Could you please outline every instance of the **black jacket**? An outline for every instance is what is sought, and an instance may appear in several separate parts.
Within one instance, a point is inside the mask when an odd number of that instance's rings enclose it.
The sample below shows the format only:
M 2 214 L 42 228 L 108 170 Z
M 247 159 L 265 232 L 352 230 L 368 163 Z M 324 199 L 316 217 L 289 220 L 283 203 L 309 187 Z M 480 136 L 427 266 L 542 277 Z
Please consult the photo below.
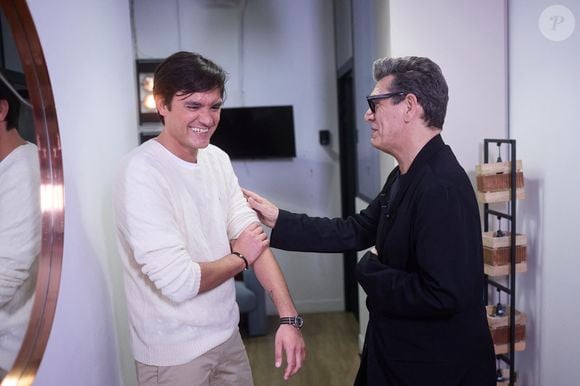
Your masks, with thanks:
M 399 176 L 398 166 L 391 172 L 381 193 L 361 212 L 346 219 L 317 218 L 281 211 L 271 237 L 271 247 L 297 251 L 334 252 L 364 249 L 375 245 L 379 256 L 367 252 L 357 265 L 357 278 L 367 295 L 366 303 L 369 310 L 369 321 L 356 385 L 464 386 L 495 385 L 495 357 L 485 314 L 481 230 L 478 206 L 471 183 L 450 149 L 438 135 L 426 144 L 416 157 L 407 173 Z M 389 190 L 398 177 L 397 192 L 389 202 Z

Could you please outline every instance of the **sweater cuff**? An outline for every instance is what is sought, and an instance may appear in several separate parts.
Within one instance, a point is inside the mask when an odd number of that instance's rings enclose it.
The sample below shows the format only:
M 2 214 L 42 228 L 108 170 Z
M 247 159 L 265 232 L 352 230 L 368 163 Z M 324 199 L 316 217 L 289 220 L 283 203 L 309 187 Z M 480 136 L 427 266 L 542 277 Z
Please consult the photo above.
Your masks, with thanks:
M 192 265 L 192 269 L 194 277 L 194 281 L 193 296 L 191 297 L 197 296 L 199 292 L 201 284 L 201 268 L 199 264 L 199 263 L 194 262 Z

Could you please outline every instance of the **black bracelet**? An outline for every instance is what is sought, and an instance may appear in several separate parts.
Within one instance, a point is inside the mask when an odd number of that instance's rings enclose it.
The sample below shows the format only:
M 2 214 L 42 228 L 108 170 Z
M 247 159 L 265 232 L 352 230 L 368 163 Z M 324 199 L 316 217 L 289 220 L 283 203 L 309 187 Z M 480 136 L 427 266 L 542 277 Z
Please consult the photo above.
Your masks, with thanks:
M 245 256 L 239 253 L 240 252 L 233 251 L 232 254 L 237 256 L 244 260 L 245 266 L 244 270 L 248 270 L 249 267 L 248 262 Z

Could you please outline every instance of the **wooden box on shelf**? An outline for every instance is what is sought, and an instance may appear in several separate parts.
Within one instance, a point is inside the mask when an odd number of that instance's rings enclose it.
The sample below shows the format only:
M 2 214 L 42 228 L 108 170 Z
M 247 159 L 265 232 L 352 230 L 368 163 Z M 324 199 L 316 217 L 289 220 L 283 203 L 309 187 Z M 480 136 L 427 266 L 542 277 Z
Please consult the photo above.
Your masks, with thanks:
M 499 237 L 495 236 L 495 232 L 483 232 L 482 237 L 484 257 L 484 271 L 486 275 L 493 276 L 499 276 L 508 275 L 510 271 L 510 232 L 505 232 L 504 236 Z M 527 272 L 527 237 L 522 234 L 516 234 L 516 272 Z
M 491 305 L 486 306 L 487 312 L 487 318 L 494 345 L 496 355 L 501 354 L 505 354 L 509 352 L 509 321 L 510 309 L 509 305 L 505 305 L 505 314 L 502 316 L 495 316 L 495 306 Z M 516 324 L 515 333 L 515 351 L 521 351 L 525 350 L 526 324 L 526 315 L 516 310 L 516 315 L 515 320 Z
M 508 202 L 511 198 L 510 194 L 511 182 L 511 162 L 500 162 L 498 163 L 485 163 L 476 165 L 477 197 L 479 202 L 484 203 Z M 523 175 L 522 160 L 516 161 L 516 199 L 525 199 L 524 186 L 524 179 Z

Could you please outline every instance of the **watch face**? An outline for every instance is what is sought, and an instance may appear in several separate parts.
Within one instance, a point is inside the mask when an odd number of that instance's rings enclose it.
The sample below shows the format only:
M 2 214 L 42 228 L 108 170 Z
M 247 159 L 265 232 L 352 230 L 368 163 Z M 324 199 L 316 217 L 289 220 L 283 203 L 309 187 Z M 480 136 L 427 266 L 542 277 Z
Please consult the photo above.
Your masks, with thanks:
M 302 328 L 304 321 L 303 323 L 303 318 L 299 315 L 295 317 L 294 324 L 297 328 Z

